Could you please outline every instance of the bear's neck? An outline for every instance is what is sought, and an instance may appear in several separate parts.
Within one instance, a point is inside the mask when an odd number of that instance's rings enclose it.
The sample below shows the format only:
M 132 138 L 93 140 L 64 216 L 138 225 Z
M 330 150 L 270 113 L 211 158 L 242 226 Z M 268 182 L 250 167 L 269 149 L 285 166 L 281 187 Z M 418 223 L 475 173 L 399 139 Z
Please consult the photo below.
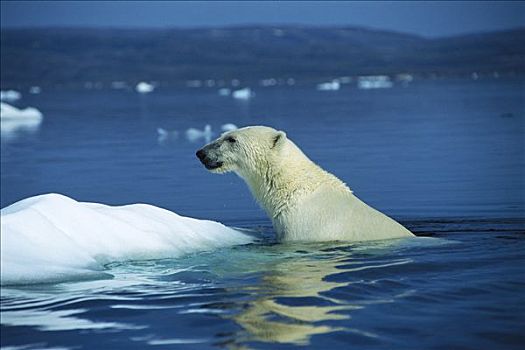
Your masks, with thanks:
M 341 187 L 345 190 L 350 191 L 347 186 L 333 175 L 323 170 L 314 163 L 294 144 L 288 140 L 286 147 L 280 156 L 271 158 L 258 159 L 256 169 L 251 169 L 237 174 L 244 179 L 253 195 L 274 222 L 278 219 L 281 214 L 294 206 L 298 201 L 302 197 L 312 193 L 322 186 L 326 185 L 334 187 Z

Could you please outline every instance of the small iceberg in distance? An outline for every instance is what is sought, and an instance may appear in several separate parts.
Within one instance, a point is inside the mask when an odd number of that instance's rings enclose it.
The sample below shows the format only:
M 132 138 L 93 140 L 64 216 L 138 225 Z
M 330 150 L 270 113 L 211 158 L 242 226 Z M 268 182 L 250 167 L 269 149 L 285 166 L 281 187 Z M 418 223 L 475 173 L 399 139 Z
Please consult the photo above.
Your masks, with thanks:
M 390 88 L 393 86 L 393 82 L 391 81 L 390 77 L 382 75 L 378 75 L 376 76 L 362 76 L 358 77 L 358 88 L 361 89 L 373 89 L 386 88 Z
M 176 130 L 169 130 L 162 128 L 158 127 L 157 130 L 158 137 L 157 141 L 161 144 L 171 140 L 175 140 L 179 137 L 179 132 Z
M 1 210 L 0 252 L 1 262 L 1 285 L 41 283 L 51 283 L 110 277 L 103 265 L 112 262 L 148 259 L 175 258 L 185 254 L 253 242 L 251 237 L 214 221 L 200 220 L 181 216 L 167 210 L 147 204 L 136 204 L 121 206 L 112 206 L 96 203 L 78 202 L 68 197 L 57 194 L 47 194 L 24 199 Z
M 233 91 L 232 96 L 233 98 L 238 99 L 247 100 L 255 96 L 255 95 L 250 88 L 245 88 L 241 89 Z
M 4 102 L 0 102 L 0 117 L 2 121 L 7 120 L 36 120 L 41 121 L 43 117 L 41 112 L 37 109 L 32 107 L 28 107 L 24 109 L 19 109 Z
M 152 92 L 155 88 L 153 84 L 150 84 L 146 82 L 139 82 L 136 86 L 135 88 L 138 93 L 144 94 Z
M 234 124 L 230 123 L 226 123 L 221 126 L 221 130 L 224 132 L 232 131 L 238 129 L 238 127 Z
M 4 102 L 0 102 L 0 134 L 3 142 L 8 142 L 14 140 L 23 133 L 35 133 L 39 128 L 43 118 L 42 114 L 38 109 L 30 107 L 23 109 L 19 109 Z
M 211 130 L 211 125 L 207 124 L 206 123 L 204 130 L 200 130 L 195 128 L 190 128 L 186 130 L 186 138 L 191 142 L 195 142 L 199 140 L 200 139 L 204 139 L 206 143 L 210 142 L 213 135 L 212 128 Z
M 322 91 L 336 91 L 340 89 L 340 84 L 339 80 L 335 80 L 337 79 L 334 80 L 330 82 L 321 83 L 317 85 L 317 90 Z
M 20 92 L 13 90 L 6 90 L 8 91 L 1 90 L 0 93 L 0 100 L 3 101 L 13 102 L 19 100 L 21 97 L 22 96 Z

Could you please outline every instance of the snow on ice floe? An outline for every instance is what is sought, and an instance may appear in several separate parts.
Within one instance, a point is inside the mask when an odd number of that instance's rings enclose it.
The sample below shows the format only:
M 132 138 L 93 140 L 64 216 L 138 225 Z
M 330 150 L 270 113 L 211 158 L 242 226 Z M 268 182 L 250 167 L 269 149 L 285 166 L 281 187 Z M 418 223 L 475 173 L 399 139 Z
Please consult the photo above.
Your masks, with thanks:
M 155 88 L 153 84 L 150 84 L 146 82 L 139 82 L 136 86 L 135 88 L 138 93 L 140 93 L 144 94 L 152 92 Z
M 111 262 L 146 259 L 171 258 L 194 252 L 211 250 L 216 248 L 251 243 L 251 237 L 214 221 L 200 220 L 181 216 L 161 208 L 144 204 L 136 204 L 121 206 L 112 206 L 95 203 L 78 202 L 68 197 L 57 194 L 47 194 L 24 199 L 1 210 L 1 285 L 41 283 L 49 283 L 110 277 L 103 265 Z
M 255 96 L 255 95 L 250 88 L 244 88 L 242 89 L 236 90 L 232 92 L 232 97 L 236 99 L 247 100 Z
M 5 90 L 7 91 L 1 90 L 0 93 L 0 100 L 3 101 L 13 102 L 19 100 L 21 97 L 21 93 L 17 91 L 13 90 Z

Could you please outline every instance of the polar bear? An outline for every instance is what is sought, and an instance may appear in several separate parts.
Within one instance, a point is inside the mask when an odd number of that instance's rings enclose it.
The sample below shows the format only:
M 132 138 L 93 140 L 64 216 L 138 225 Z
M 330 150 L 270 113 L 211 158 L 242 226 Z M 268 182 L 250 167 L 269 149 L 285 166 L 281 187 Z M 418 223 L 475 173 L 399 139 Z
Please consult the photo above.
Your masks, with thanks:
M 369 206 L 356 197 L 350 189 L 338 178 L 322 169 L 308 158 L 283 132 L 264 126 L 251 126 L 224 133 L 217 139 L 197 151 L 196 155 L 208 170 L 215 173 L 235 172 L 246 182 L 253 195 L 271 219 L 279 241 L 331 241 L 335 240 L 354 241 L 375 240 L 414 236 L 411 232 L 392 219 Z

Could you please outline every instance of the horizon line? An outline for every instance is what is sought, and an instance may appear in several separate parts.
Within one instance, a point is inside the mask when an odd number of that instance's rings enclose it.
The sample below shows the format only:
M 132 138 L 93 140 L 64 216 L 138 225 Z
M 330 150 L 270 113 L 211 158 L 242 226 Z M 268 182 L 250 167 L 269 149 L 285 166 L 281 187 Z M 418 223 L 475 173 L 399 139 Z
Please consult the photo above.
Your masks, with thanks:
M 525 25 L 521 26 L 516 26 L 503 29 L 487 30 L 472 31 L 461 33 L 431 36 L 403 31 L 368 26 L 344 24 L 336 24 L 332 25 L 320 24 L 292 23 L 284 23 L 280 24 L 274 23 L 238 23 L 240 24 L 216 25 L 200 25 L 190 26 L 186 25 L 180 26 L 174 25 L 144 26 L 100 25 L 26 25 L 10 25 L 0 26 L 0 31 L 9 30 L 62 29 L 115 30 L 137 30 L 150 31 L 173 30 L 201 30 L 224 29 L 240 29 L 253 27 L 266 28 L 301 28 L 324 29 L 362 29 L 370 31 L 394 33 L 426 39 L 436 39 L 458 37 L 474 35 L 496 33 L 525 30 Z

